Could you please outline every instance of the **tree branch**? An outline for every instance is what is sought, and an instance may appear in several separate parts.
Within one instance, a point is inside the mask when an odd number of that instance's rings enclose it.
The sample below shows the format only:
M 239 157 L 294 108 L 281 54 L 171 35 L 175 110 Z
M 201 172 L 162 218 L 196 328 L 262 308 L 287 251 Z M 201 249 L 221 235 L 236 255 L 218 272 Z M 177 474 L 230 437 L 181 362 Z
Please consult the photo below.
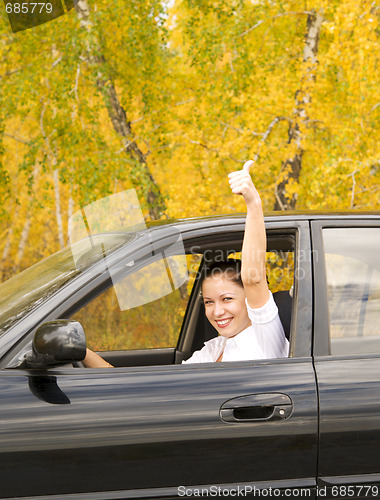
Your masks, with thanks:
M 242 164 L 243 162 L 243 165 L 246 161 L 246 159 L 242 160 L 239 160 L 234 157 L 235 156 L 229 155 L 228 156 L 228 157 L 237 163 Z
M 80 69 L 80 64 L 78 64 L 76 75 L 74 88 L 68 93 L 70 94 L 74 92 L 75 98 L 77 101 L 78 99 L 78 87 L 79 83 Z
M 11 138 L 17 141 L 26 145 L 30 145 L 30 142 L 17 136 L 10 134 L 4 132 L 4 136 Z
M 276 182 L 275 187 L 275 195 L 277 203 L 280 209 L 281 210 L 285 210 L 285 206 L 283 204 L 278 192 L 278 182 Z
M 246 35 L 262 24 L 265 21 L 261 20 L 254 25 L 238 36 L 238 38 L 240 38 Z
M 51 69 L 58 65 L 62 60 L 62 56 L 59 57 L 59 58 L 52 63 L 51 68 Z
M 265 142 L 269 136 L 273 129 L 276 124 L 281 121 L 288 121 L 291 125 L 292 121 L 288 118 L 283 116 L 279 116 L 272 120 L 272 121 L 266 131 L 262 134 L 262 138 L 259 143 L 258 149 L 253 158 L 255 162 L 258 160 L 261 147 Z
M 192 140 L 187 138 L 187 139 L 190 143 L 198 145 L 210 151 L 219 152 L 219 149 L 213 148 L 211 148 L 207 145 L 197 141 Z
M 286 12 L 278 14 L 271 19 L 277 19 L 277 18 L 289 15 L 301 16 L 302 15 L 312 15 L 316 14 L 312 11 L 300 11 L 296 12 Z
M 223 122 L 219 122 L 219 123 L 227 128 L 230 128 L 238 132 L 238 133 L 243 134 L 244 132 L 245 131 L 240 128 L 236 127 Z M 261 133 L 259 133 L 248 130 L 249 133 L 255 136 L 259 136 L 261 137 L 265 134 Z
M 278 14 L 272 18 L 272 20 L 277 19 L 277 18 L 289 15 L 297 15 L 295 16 L 304 15 L 309 15 L 314 14 L 310 11 L 301 11 L 297 12 L 286 12 Z M 238 36 L 237 38 L 240 38 L 246 35 L 261 25 L 264 21 L 265 20 L 260 20 L 254 25 L 239 35 Z
M 355 170 L 355 171 L 350 174 L 349 174 L 352 178 L 352 183 L 351 198 L 350 209 L 354 208 L 355 189 L 356 184 L 355 175 L 355 174 L 359 172 L 359 170 Z
M 12 76 L 11 75 L 16 73 L 22 70 L 22 68 L 18 68 L 7 72 L 2 75 L 0 75 L 0 80 L 1 80 L 8 76 Z

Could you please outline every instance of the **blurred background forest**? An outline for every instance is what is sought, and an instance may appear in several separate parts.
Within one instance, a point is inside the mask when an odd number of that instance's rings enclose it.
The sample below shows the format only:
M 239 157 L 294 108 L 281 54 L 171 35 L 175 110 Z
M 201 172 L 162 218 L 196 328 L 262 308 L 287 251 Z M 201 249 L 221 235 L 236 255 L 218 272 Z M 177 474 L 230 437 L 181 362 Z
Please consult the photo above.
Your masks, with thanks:
M 80 207 L 108 195 L 135 187 L 147 220 L 245 211 L 243 200 L 230 194 L 226 173 L 241 168 L 247 159 L 254 159 L 253 178 L 261 194 L 265 209 L 380 209 L 380 25 L 380 3 L 370 0 L 191 0 L 112 0 L 80 0 L 76 8 L 58 19 L 35 28 L 12 35 L 4 7 L 1 11 L 0 76 L 0 235 L 1 281 L 68 244 L 68 218 Z

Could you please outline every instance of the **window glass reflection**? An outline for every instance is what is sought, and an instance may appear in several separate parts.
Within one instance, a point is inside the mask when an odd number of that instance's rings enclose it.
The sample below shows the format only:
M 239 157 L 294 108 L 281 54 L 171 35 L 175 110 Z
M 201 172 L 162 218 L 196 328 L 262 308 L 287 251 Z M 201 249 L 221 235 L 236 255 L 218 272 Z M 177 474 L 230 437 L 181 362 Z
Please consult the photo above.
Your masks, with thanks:
M 346 354 L 375 353 L 380 352 L 380 258 L 379 254 L 380 242 L 380 228 L 329 228 L 323 230 L 323 236 L 325 255 L 329 314 L 331 354 Z

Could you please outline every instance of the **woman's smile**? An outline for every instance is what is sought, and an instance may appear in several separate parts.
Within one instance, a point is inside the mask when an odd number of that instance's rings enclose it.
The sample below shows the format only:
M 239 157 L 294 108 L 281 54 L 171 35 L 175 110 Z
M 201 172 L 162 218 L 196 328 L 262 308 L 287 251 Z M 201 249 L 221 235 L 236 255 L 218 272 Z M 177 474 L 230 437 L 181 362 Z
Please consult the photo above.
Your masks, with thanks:
M 233 337 L 248 327 L 251 323 L 249 319 L 245 302 L 245 295 L 244 288 L 230 279 L 223 275 L 216 275 L 205 279 L 202 286 L 202 293 L 205 306 L 206 317 L 216 329 L 220 335 L 228 338 Z
M 216 322 L 220 328 L 223 328 L 229 325 L 233 319 L 234 318 L 228 318 L 226 319 L 220 320 L 216 320 Z

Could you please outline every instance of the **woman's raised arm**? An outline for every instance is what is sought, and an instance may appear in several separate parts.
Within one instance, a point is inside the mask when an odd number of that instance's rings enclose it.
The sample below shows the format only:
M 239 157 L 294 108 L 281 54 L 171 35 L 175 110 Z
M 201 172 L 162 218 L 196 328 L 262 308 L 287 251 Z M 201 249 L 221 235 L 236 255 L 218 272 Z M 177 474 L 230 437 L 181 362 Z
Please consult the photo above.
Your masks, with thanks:
M 241 275 L 248 303 L 251 308 L 259 308 L 266 304 L 270 296 L 266 276 L 266 268 L 265 264 L 266 250 L 266 234 L 264 222 L 263 211 L 260 197 L 252 181 L 249 171 L 253 161 L 248 161 L 243 165 L 243 170 L 234 172 L 229 174 L 229 181 L 231 189 L 234 194 L 242 195 L 247 206 L 247 213 L 242 252 L 242 271 Z

